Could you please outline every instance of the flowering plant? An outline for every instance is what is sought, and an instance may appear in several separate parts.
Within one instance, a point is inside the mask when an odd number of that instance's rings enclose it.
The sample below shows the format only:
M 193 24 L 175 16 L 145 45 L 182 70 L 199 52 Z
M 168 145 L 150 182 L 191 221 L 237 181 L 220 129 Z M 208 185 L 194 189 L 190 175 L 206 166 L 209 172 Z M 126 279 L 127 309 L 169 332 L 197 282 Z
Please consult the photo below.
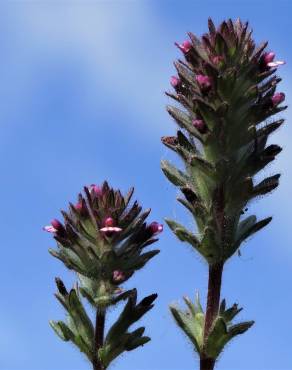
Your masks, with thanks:
M 275 61 L 275 53 L 266 50 L 267 42 L 256 47 L 247 23 L 229 20 L 222 22 L 217 29 L 209 18 L 209 32 L 198 38 L 189 32 L 190 39 L 176 45 L 182 51 L 184 59 L 174 62 L 178 74 L 169 80 L 175 92 L 166 92 L 179 106 L 167 106 L 167 110 L 179 127 L 176 136 L 166 136 L 161 139 L 166 146 L 178 154 L 184 166 L 184 170 L 179 169 L 166 160 L 162 161 L 162 169 L 168 180 L 180 189 L 182 194 L 177 200 L 190 211 L 197 224 L 197 233 L 187 230 L 184 226 L 173 220 L 167 220 L 167 224 L 180 240 L 189 244 L 197 251 L 208 264 L 209 276 L 206 311 L 202 308 L 198 296 L 193 304 L 189 298 L 184 299 L 189 309 L 185 312 L 172 304 L 171 311 L 177 323 L 189 338 L 200 358 L 200 370 L 212 370 L 219 355 L 230 340 L 236 336 L 243 333 L 253 325 L 253 321 L 234 324 L 233 319 L 241 311 L 236 304 L 227 309 L 225 299 L 220 302 L 221 282 L 225 262 L 239 250 L 242 242 L 271 222 L 271 216 L 259 221 L 254 214 L 244 218 L 247 205 L 254 199 L 270 192 L 278 186 L 280 174 L 268 177 L 256 184 L 254 177 L 272 161 L 282 149 L 276 144 L 267 145 L 268 136 L 282 125 L 283 119 L 272 119 L 274 115 L 284 110 L 285 106 L 281 105 L 285 98 L 284 92 L 276 92 L 276 88 L 281 79 L 275 75 L 278 66 L 285 63 L 281 61 Z
M 105 370 L 115 358 L 125 351 L 129 351 L 145 344 L 151 339 L 144 335 L 144 326 L 133 331 L 129 331 L 130 326 L 140 319 L 144 314 L 152 308 L 157 293 L 146 297 L 137 303 L 137 289 L 123 290 L 120 285 L 128 280 L 135 272 L 143 267 L 160 250 L 143 251 L 146 247 L 158 240 L 155 236 L 162 231 L 163 227 L 155 221 L 147 225 L 145 221 L 150 213 L 149 209 L 143 212 L 137 201 L 129 205 L 133 192 L 133 187 L 124 197 L 121 192 L 110 188 L 106 181 L 101 187 L 94 185 L 84 188 L 84 195 L 79 194 L 78 201 L 75 205 L 70 203 L 68 212 L 62 211 L 64 223 L 55 219 L 43 229 L 53 234 L 57 244 L 58 250 L 50 249 L 50 253 L 64 263 L 67 268 L 76 272 L 79 281 L 69 292 L 60 278 L 56 278 L 56 283 L 58 290 L 56 297 L 67 312 L 67 322 L 59 321 L 50 321 L 51 326 L 62 340 L 73 342 L 87 357 L 92 364 L 94 370 Z M 127 302 L 119 317 L 105 335 L 105 322 L 107 309 L 125 299 Z M 91 321 L 82 303 L 83 296 L 94 309 L 96 314 L 95 323 Z

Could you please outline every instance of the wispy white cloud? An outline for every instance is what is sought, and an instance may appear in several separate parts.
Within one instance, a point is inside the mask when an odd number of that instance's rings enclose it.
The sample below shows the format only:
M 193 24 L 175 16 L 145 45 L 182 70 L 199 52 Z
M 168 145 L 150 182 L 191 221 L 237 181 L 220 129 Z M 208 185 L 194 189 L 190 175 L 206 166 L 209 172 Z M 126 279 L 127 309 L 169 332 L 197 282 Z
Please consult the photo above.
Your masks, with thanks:
M 159 127 L 159 114 L 164 114 L 163 107 L 165 100 L 163 92 L 166 86 L 168 71 L 172 68 L 171 64 L 165 54 L 172 45 L 166 40 L 165 31 L 153 12 L 146 2 L 120 2 L 74 3 L 70 4 L 42 3 L 33 2 L 5 8 L 10 18 L 10 24 L 8 28 L 15 46 L 10 49 L 10 60 L 7 64 L 6 77 L 11 77 L 10 71 L 19 76 L 11 81 L 4 81 L 10 91 L 5 91 L 7 103 L 12 101 L 20 108 L 30 103 L 37 83 L 35 72 L 36 63 L 67 62 L 77 61 L 83 65 L 83 104 L 93 112 L 101 108 L 98 104 L 98 97 L 104 94 L 110 95 L 114 106 L 135 118 L 132 122 L 133 128 L 141 130 L 137 118 L 149 121 L 144 132 Z

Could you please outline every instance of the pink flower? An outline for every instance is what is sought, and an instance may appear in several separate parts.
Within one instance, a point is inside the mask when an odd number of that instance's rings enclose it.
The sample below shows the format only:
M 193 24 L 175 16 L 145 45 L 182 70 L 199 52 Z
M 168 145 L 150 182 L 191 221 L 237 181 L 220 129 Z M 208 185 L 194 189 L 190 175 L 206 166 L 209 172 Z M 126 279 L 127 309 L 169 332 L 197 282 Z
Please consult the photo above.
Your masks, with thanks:
M 78 202 L 78 204 L 77 202 L 75 206 L 76 210 L 81 211 L 83 209 L 83 205 L 82 202 Z
M 285 99 L 285 94 L 283 92 L 279 92 L 279 93 L 274 94 L 272 98 L 271 98 L 273 106 L 276 106 L 283 102 Z
M 159 233 L 163 231 L 163 225 L 158 223 L 159 222 L 152 222 L 149 226 L 149 228 L 153 234 L 154 235 Z
M 267 64 L 267 66 L 272 68 L 276 68 L 281 65 L 283 65 L 287 62 L 283 61 L 274 61 L 276 62 L 271 62 Z
M 203 120 L 199 119 L 196 119 L 192 120 L 192 123 L 195 128 L 201 133 L 205 133 L 207 128 L 205 122 Z
M 274 61 L 275 55 L 275 53 L 274 52 L 270 52 L 268 53 L 264 53 L 263 56 L 263 60 L 266 66 L 272 68 L 276 68 L 281 65 L 284 65 L 285 63 L 285 61 Z
M 105 233 L 106 236 L 111 236 L 115 233 L 122 231 L 122 229 L 118 227 L 115 226 L 114 220 L 110 217 L 109 217 L 105 219 L 104 223 L 104 227 L 103 227 L 99 230 L 104 233 Z
M 177 45 L 179 49 L 184 53 L 188 53 L 192 47 L 192 45 L 190 41 L 188 40 L 186 40 L 180 44 L 177 44 L 176 42 L 176 47 Z
M 95 184 L 92 184 L 91 186 L 90 184 L 89 191 L 97 196 L 101 196 L 102 195 L 102 191 L 100 187 Z
M 80 200 L 82 201 L 77 202 L 74 207 L 75 207 L 75 209 L 81 217 L 88 217 L 89 215 L 85 200 Z
M 115 233 L 122 231 L 122 229 L 118 227 L 104 227 L 99 230 L 104 233 L 108 236 L 112 236 Z
M 56 220 L 58 219 L 53 219 L 51 222 L 51 224 L 47 226 L 43 227 L 43 231 L 44 230 L 51 233 L 55 233 L 59 230 L 63 228 L 63 226 L 60 221 Z
M 46 225 L 48 226 L 44 226 L 43 229 L 44 230 L 48 232 L 53 233 L 57 232 L 57 230 L 51 225 Z
M 176 76 L 172 76 L 170 80 L 170 85 L 171 83 L 172 87 L 176 88 L 174 87 L 178 87 L 178 84 L 179 86 L 181 82 L 180 79 Z
M 197 75 L 196 78 L 196 80 L 202 89 L 207 89 L 211 87 L 212 85 L 212 81 L 210 77 L 205 75 Z
M 112 278 L 115 283 L 118 283 L 124 281 L 126 277 L 124 273 L 120 270 L 115 270 L 114 272 L 113 270 Z

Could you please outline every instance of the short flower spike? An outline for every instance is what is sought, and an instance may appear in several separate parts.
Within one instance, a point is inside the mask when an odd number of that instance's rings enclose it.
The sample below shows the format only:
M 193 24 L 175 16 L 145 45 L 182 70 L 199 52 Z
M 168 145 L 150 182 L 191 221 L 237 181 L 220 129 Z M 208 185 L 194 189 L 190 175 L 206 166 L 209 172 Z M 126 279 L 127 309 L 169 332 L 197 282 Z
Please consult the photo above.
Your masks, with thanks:
M 52 234 L 57 242 L 57 250 L 50 249 L 50 253 L 64 263 L 67 268 L 76 272 L 79 280 L 75 287 L 68 292 L 62 280 L 57 277 L 56 282 L 58 290 L 56 296 L 67 312 L 68 319 L 67 323 L 60 321 L 51 321 L 50 324 L 60 338 L 64 340 L 73 342 L 87 357 L 92 364 L 94 370 L 105 370 L 115 358 L 125 351 L 130 351 L 148 342 L 150 338 L 144 335 L 145 328 L 141 327 L 132 331 L 128 330 L 130 326 L 138 321 L 146 312 L 152 308 L 157 295 L 150 295 L 137 304 L 137 293 L 136 289 L 124 290 L 119 286 L 125 282 L 160 251 L 156 250 L 145 251 L 146 247 L 158 241 L 157 234 L 161 232 L 163 227 L 157 222 L 146 223 L 150 210 L 143 211 L 137 201 L 130 205 L 133 189 L 123 196 L 120 191 L 110 187 L 105 181 L 102 186 L 92 185 L 84 188 L 84 194 L 79 194 L 78 200 L 74 205 L 70 203 L 68 212 L 62 211 L 64 222 L 55 219 L 44 229 Z M 116 321 L 109 330 L 108 334 L 104 336 L 104 327 L 106 312 L 109 306 L 127 300 L 126 306 Z M 81 299 L 82 295 L 92 305 L 96 313 L 96 321 L 94 325 L 86 312 Z

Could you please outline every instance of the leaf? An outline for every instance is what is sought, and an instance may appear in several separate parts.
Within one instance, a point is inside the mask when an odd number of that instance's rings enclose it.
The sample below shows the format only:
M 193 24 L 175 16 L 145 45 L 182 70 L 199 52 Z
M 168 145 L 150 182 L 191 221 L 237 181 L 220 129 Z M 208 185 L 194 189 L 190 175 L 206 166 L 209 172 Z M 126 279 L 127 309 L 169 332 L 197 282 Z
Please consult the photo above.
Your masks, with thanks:
M 129 351 L 148 342 L 150 338 L 142 336 L 144 332 L 144 327 L 139 328 L 130 333 L 128 331 L 129 327 L 136 322 L 148 311 L 153 307 L 153 301 L 156 299 L 157 295 L 153 294 L 144 298 L 140 303 L 136 304 L 137 300 L 137 292 L 134 288 L 129 295 L 127 303 L 116 321 L 109 330 L 105 339 L 103 347 L 100 353 L 103 363 L 107 367 L 109 363 L 124 351 Z
M 199 294 L 197 292 L 195 301 L 193 304 L 188 297 L 184 297 L 184 300 L 189 310 L 190 311 L 181 311 L 180 309 L 173 305 L 170 306 L 170 309 L 173 316 L 178 325 L 190 339 L 194 345 L 197 352 L 201 353 L 203 346 L 203 335 L 205 318 L 204 313 L 201 306 L 199 298 Z
M 190 159 L 190 163 L 191 165 L 196 167 L 196 168 L 207 176 L 214 177 L 215 167 L 209 162 L 200 156 L 198 155 L 192 155 L 192 157 Z
M 183 227 L 182 225 L 174 221 L 169 219 L 165 219 L 165 220 L 167 224 L 173 232 L 181 241 L 186 242 L 187 242 L 196 248 L 198 247 L 200 243 L 196 236 Z
M 280 174 L 276 174 L 276 175 L 269 177 L 260 182 L 259 184 L 254 187 L 252 193 L 252 197 L 253 197 L 266 194 L 270 192 L 276 188 L 279 184 L 279 182 Z
M 224 346 L 228 340 L 226 323 L 222 317 L 217 317 L 214 322 L 211 331 L 208 336 L 206 342 L 205 351 L 208 357 L 215 359 L 219 356 L 220 352 L 223 350 Z
M 215 45 L 216 51 L 218 55 L 227 55 L 228 53 L 228 46 L 223 36 L 218 32 L 217 31 L 215 38 Z
M 266 226 L 271 222 L 272 218 L 273 217 L 268 217 L 254 224 L 245 230 L 246 231 L 242 233 L 238 240 L 239 243 L 239 241 L 241 242 L 255 233 L 261 229 Z
M 126 350 L 129 351 L 133 350 L 138 347 L 141 346 L 142 346 L 147 343 L 151 340 L 151 338 L 147 336 L 143 336 L 145 337 L 137 338 L 135 339 L 126 345 Z
M 212 106 L 203 100 L 199 99 L 196 99 L 196 103 L 198 107 L 200 114 L 201 115 L 209 130 L 213 130 L 219 120 L 215 110 L 214 110 Z
M 252 215 L 241 221 L 240 222 L 237 229 L 236 234 L 236 239 L 241 239 L 243 235 L 245 235 L 248 230 L 253 227 L 253 226 L 256 222 L 256 220 L 257 220 L 255 215 Z
M 168 113 L 170 114 L 172 118 L 174 118 L 177 123 L 181 128 L 185 129 L 192 135 L 198 139 L 198 140 L 203 141 L 203 137 L 197 129 L 192 125 L 191 118 L 188 114 L 181 110 L 175 107 L 171 106 L 167 106 L 166 108 Z
M 193 47 L 195 52 L 199 57 L 205 61 L 207 61 L 209 60 L 208 55 L 205 50 L 201 42 L 193 33 L 189 32 L 188 33 L 188 34 L 192 42 Z
M 49 321 L 50 326 L 52 327 L 55 332 L 63 341 L 67 341 L 72 340 L 73 337 L 74 339 L 74 335 L 73 332 L 69 329 L 67 325 L 61 321 L 55 322 L 57 321 L 50 320 L 52 321 Z
M 86 339 L 86 343 L 89 345 L 93 345 L 94 337 L 94 329 L 93 325 L 84 308 L 77 294 L 75 289 L 72 289 L 69 294 L 69 313 L 72 317 L 77 330 L 80 335 Z
M 186 174 L 179 170 L 168 162 L 169 161 L 163 160 L 161 162 L 161 167 L 163 172 L 170 182 L 177 186 L 186 186 L 187 182 L 188 182 L 188 178 L 186 175 Z
M 195 153 L 197 151 L 195 146 L 193 142 L 192 144 L 187 138 L 182 132 L 183 131 L 178 130 L 177 132 L 177 136 L 178 144 L 187 151 L 193 153 Z
M 139 346 L 143 345 L 150 341 L 150 338 L 148 337 L 143 336 L 145 329 L 145 327 L 140 327 L 129 334 L 129 338 L 126 343 L 125 345 L 125 349 L 128 351 L 130 351 L 138 347 Z
M 229 339 L 229 340 L 236 336 L 237 335 L 243 334 L 245 332 L 256 322 L 253 321 L 246 321 L 248 322 L 244 322 L 231 326 L 228 331 Z
M 160 250 L 154 250 L 150 251 L 140 255 L 135 262 L 134 260 L 132 266 L 131 264 L 131 269 L 133 269 L 137 270 L 142 268 L 149 260 L 155 256 L 160 253 Z
M 238 306 L 239 305 L 235 304 L 234 305 L 227 309 L 222 312 L 220 312 L 220 316 L 223 317 L 223 318 L 227 324 L 230 323 L 237 314 L 242 311 L 242 308 L 238 308 Z
M 240 246 L 241 243 L 246 239 L 251 236 L 258 231 L 263 228 L 271 222 L 272 218 L 273 217 L 269 217 L 262 220 L 258 222 L 256 222 L 256 216 L 249 216 L 248 218 L 240 222 L 240 223 L 237 230 L 236 235 L 235 241 L 233 247 L 228 251 L 228 255 L 226 255 L 226 259 L 233 255 Z
M 219 316 L 215 320 L 212 328 L 210 333 L 207 338 L 205 349 L 207 355 L 211 358 L 216 359 L 222 351 L 227 343 L 236 336 L 242 334 L 248 330 L 254 323 L 253 321 L 244 322 L 227 327 L 226 322 L 223 317 Z
M 178 75 L 183 82 L 186 82 L 196 90 L 197 90 L 198 93 L 199 91 L 195 82 L 195 76 L 193 72 L 188 68 L 183 65 L 182 62 L 178 61 L 179 62 L 174 62 L 175 67 L 178 73 Z
M 216 34 L 216 28 L 211 18 L 209 16 L 208 21 L 208 26 L 211 37 L 214 38 Z
M 199 353 L 201 352 L 202 340 L 202 328 L 198 322 L 198 321 L 193 320 L 193 316 L 189 316 L 178 309 L 174 306 L 170 306 L 170 310 L 177 324 L 189 338 L 194 345 L 197 352 Z

